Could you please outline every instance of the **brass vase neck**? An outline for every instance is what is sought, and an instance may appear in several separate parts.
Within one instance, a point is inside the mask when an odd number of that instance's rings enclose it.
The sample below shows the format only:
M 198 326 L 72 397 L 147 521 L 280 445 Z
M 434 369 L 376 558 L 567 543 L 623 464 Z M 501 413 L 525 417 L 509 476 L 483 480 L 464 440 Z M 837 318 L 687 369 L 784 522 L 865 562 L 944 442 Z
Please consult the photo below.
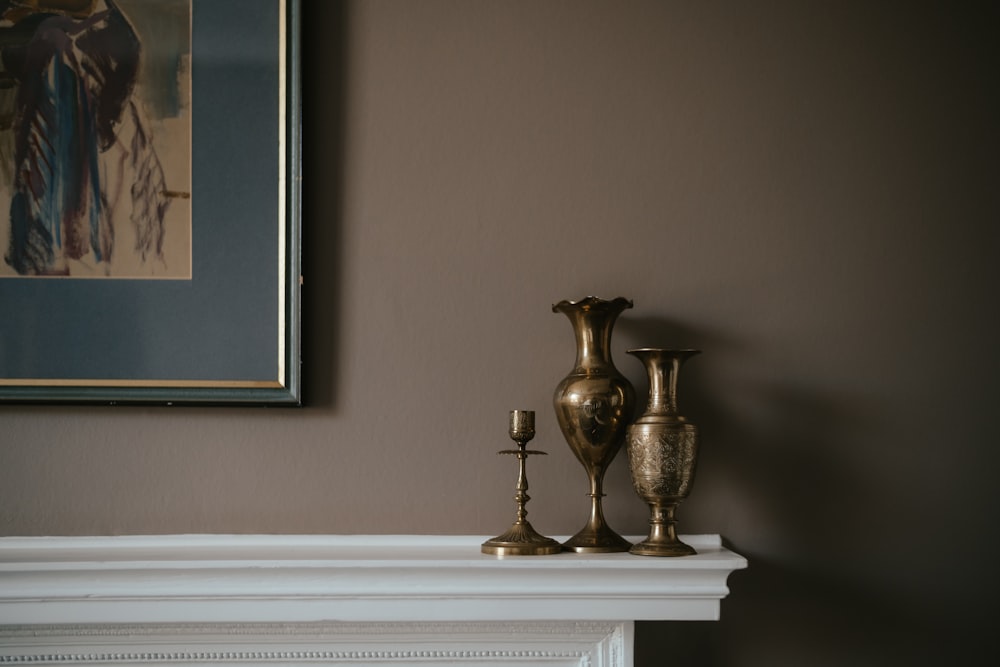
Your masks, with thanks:
M 677 400 L 677 385 L 680 368 L 686 360 L 701 352 L 698 350 L 686 349 L 641 348 L 626 351 L 627 353 L 639 359 L 646 369 L 649 381 L 649 396 L 646 410 L 647 414 L 657 416 L 679 418 Z
M 569 318 L 573 328 L 577 347 L 576 372 L 584 372 L 615 369 L 611 356 L 610 343 L 613 328 L 618 316 L 625 310 L 632 307 L 633 302 L 621 296 L 612 300 L 605 300 L 594 297 L 588 297 L 579 301 L 562 301 L 553 305 L 553 312 L 561 312 Z

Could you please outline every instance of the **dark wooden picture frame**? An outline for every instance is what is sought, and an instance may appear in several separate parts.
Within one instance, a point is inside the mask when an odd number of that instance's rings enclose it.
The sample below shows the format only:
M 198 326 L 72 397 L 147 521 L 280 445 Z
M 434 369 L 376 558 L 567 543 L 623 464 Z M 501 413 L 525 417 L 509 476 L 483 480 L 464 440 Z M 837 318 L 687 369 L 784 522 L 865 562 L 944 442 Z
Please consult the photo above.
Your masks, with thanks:
M 37 276 L 2 277 L 0 283 L 0 403 L 195 404 L 300 405 L 301 161 L 300 0 L 192 0 L 191 5 L 191 279 L 73 279 Z

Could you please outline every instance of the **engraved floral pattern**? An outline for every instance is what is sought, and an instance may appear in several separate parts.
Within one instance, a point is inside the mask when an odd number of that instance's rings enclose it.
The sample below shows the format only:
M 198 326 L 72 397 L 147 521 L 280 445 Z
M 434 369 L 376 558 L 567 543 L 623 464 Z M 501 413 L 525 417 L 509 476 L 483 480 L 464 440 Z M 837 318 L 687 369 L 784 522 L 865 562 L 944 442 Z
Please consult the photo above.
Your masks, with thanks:
M 629 439 L 628 451 L 633 482 L 637 494 L 644 498 L 671 496 L 682 497 L 688 495 L 693 480 L 697 451 L 697 436 L 694 428 L 662 428 L 654 430 L 634 430 Z

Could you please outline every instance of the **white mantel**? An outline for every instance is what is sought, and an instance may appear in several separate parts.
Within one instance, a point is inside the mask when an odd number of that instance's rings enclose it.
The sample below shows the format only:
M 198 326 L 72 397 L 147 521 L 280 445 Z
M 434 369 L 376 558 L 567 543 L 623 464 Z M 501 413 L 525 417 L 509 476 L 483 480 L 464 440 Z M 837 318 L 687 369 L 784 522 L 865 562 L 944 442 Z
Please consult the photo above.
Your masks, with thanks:
M 655 558 L 621 554 L 574 554 L 500 558 L 479 553 L 482 536 L 244 536 L 188 535 L 72 538 L 0 538 L 0 664 L 92 664 L 254 662 L 290 664 L 413 664 L 630 665 L 633 621 L 640 620 L 717 620 L 730 573 L 747 566 L 746 559 L 723 547 L 718 536 L 685 536 L 699 554 L 681 558 Z

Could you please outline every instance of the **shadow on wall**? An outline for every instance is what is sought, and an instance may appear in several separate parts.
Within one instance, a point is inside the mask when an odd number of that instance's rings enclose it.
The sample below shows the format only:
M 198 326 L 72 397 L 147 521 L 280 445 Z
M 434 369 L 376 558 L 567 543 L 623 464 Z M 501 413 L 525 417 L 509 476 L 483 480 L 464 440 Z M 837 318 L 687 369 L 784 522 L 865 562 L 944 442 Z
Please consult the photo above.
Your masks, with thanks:
M 657 667 L 668 664 L 708 667 L 809 665 L 813 667 L 924 665 L 982 664 L 977 658 L 983 639 L 974 637 L 971 630 L 931 622 L 919 612 L 920 601 L 911 601 L 815 572 L 805 572 L 750 554 L 750 569 L 734 575 L 729 581 L 734 594 L 723 602 L 720 622 L 641 622 L 636 625 L 635 658 L 636 667 Z
M 347 52 L 347 20 L 345 3 L 337 0 L 322 2 L 303 2 L 301 10 L 302 38 L 303 136 L 308 141 L 302 152 L 303 166 L 303 327 L 303 400 L 308 408 L 334 408 L 337 399 L 338 356 L 341 350 L 339 336 L 342 307 L 342 214 L 343 202 Z
M 896 585 L 892 576 L 878 576 L 895 559 L 918 559 L 933 564 L 935 555 L 905 553 L 907 526 L 884 505 L 894 491 L 869 464 L 866 438 L 878 422 L 875 408 L 855 396 L 822 389 L 822 379 L 805 387 L 782 379 L 781 368 L 722 368 L 741 359 L 766 358 L 768 351 L 747 341 L 663 319 L 633 317 L 620 323 L 622 338 L 649 346 L 695 347 L 707 353 L 691 360 L 680 373 L 679 409 L 701 428 L 702 441 L 695 484 L 690 498 L 678 512 L 680 533 L 723 533 L 728 547 L 748 558 L 749 568 L 730 576 L 731 596 L 723 600 L 721 622 L 646 622 L 636 624 L 636 667 L 682 664 L 704 667 L 742 665 L 916 665 L 963 664 L 984 641 L 985 622 L 969 610 L 939 609 L 932 595 L 913 600 L 913 589 Z M 637 395 L 645 397 L 648 387 L 636 382 Z

